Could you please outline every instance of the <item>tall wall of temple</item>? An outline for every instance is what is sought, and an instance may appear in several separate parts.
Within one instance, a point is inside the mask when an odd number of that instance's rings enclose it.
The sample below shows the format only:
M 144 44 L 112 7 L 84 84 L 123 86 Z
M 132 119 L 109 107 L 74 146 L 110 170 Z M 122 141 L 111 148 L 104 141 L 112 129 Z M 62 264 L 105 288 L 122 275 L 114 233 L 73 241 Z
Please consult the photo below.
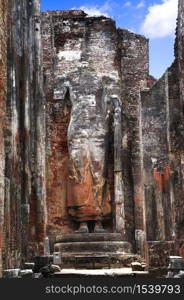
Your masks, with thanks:
M 123 83 L 122 88 L 123 116 L 124 124 L 126 124 L 123 129 L 123 147 L 122 151 L 123 155 L 123 176 L 125 184 L 125 194 L 126 204 L 128 208 L 129 214 L 128 222 L 126 222 L 126 225 L 131 228 L 133 234 L 130 238 L 130 240 L 135 238 L 136 244 L 136 251 L 143 254 L 144 252 L 145 232 L 144 209 L 144 201 L 142 183 L 142 175 L 140 171 L 142 167 L 142 161 L 141 154 L 142 146 L 140 126 L 140 94 L 141 90 L 146 89 L 150 85 L 149 68 L 149 56 L 148 41 L 145 37 L 128 32 L 130 31 L 120 29 L 119 32 L 121 39 L 121 59 L 122 79 Z
M 8 15 L 8 22 L 7 57 L 8 62 L 7 67 L 7 79 L 8 85 L 6 102 L 2 112 L 6 112 L 6 125 L 4 129 L 5 149 L 5 165 L 0 166 L 4 168 L 1 178 L 1 188 L 4 182 L 4 194 L 1 193 L 2 201 L 2 208 L 0 222 L 1 229 L 4 232 L 3 237 L 2 251 L 4 268 L 19 267 L 29 255 L 43 253 L 43 242 L 45 235 L 45 221 L 46 223 L 44 182 L 45 178 L 44 171 L 45 166 L 44 157 L 44 147 L 45 143 L 44 130 L 44 109 L 42 83 L 41 60 L 40 27 L 40 16 L 39 1 L 9 0 Z M 1 45 L 1 49 L 7 49 L 5 40 Z M 5 70 L 6 61 L 4 60 L 2 65 L 1 72 Z M 5 0 L 0 3 L 5 5 Z M 6 38 L 6 31 L 3 36 Z M 4 155 L 1 150 L 0 155 Z M 1 26 L 1 35 L 3 30 Z M 5 59 L 6 53 L 3 53 Z M 0 129 L 3 130 L 2 124 Z
M 184 235 L 183 228 L 184 221 L 183 166 L 183 152 L 184 148 L 183 137 L 183 124 L 184 119 L 183 112 L 183 33 L 183 15 L 184 7 L 183 1 L 179 1 L 179 12 L 176 41 L 175 46 L 175 60 L 171 66 L 149 91 L 142 92 L 141 103 L 141 121 L 143 165 L 142 171 L 145 207 L 145 216 L 147 232 L 148 252 L 150 259 L 150 265 L 162 266 L 168 264 L 167 260 L 169 255 L 179 254 L 183 255 L 183 239 Z M 160 258 L 158 261 L 158 252 Z
M 7 89 L 6 87 L 7 77 L 6 79 L 7 73 L 7 25 L 8 1 L 2 0 L 0 3 L 0 273 L 1 275 L 2 267 L 2 257 L 3 237 L 3 233 L 4 211 L 4 166 L 5 162 L 4 141 L 4 134 L 3 136 L 5 125 L 5 106 Z

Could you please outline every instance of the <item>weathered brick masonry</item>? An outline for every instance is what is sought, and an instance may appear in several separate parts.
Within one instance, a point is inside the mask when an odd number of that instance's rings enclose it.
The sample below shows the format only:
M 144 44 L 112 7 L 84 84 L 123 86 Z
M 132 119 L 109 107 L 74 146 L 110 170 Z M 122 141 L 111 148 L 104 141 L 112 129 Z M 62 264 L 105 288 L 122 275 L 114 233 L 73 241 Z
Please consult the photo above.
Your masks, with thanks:
M 184 5 L 183 1 L 179 1 L 179 14 L 176 34 L 175 51 L 175 60 L 171 66 L 149 91 L 142 92 L 141 101 L 141 118 L 143 167 L 142 171 L 145 202 L 145 216 L 147 232 L 148 250 L 150 261 L 150 265 L 160 267 L 168 263 L 167 259 L 169 255 L 183 255 L 183 241 L 184 234 L 183 230 L 184 218 L 184 204 L 183 181 L 183 152 L 184 148 L 183 137 L 184 130 L 183 103 L 183 17 Z
M 40 20 L 39 1 L 15 1 L 11 0 L 7 9 L 8 15 L 8 27 L 4 25 L 4 29 L 8 28 L 7 51 L 8 62 L 7 67 L 7 78 L 8 86 L 7 90 L 6 107 L 3 108 L 3 113 L 6 113 L 6 124 L 4 129 L 5 149 L 5 166 L 2 165 L 4 174 L 1 179 L 4 184 L 4 194 L 1 193 L 4 203 L 1 208 L 4 213 L 4 220 L 1 219 L 1 228 L 4 232 L 3 241 L 3 262 L 4 268 L 19 267 L 26 257 L 43 253 L 43 241 L 45 237 L 45 222 L 46 224 L 44 182 L 45 178 L 44 171 L 45 167 L 44 156 L 45 158 L 44 149 L 45 142 L 44 131 L 44 109 L 42 83 L 41 61 L 40 26 Z M 5 52 L 6 46 L 5 41 L 1 45 Z M 4 71 L 5 73 L 6 60 L 6 56 L 4 56 Z M 3 37 L 6 38 L 6 32 Z M 0 129 L 3 130 L 2 124 Z
M 8 8 L 7 10 L 8 1 L 2 0 L 0 3 L 0 273 L 1 275 L 2 267 L 2 256 L 3 238 L 3 234 L 4 212 L 4 166 L 5 162 L 4 143 L 4 136 L 3 134 L 5 126 L 5 107 L 7 91 L 6 87 L 7 75 L 7 14 Z

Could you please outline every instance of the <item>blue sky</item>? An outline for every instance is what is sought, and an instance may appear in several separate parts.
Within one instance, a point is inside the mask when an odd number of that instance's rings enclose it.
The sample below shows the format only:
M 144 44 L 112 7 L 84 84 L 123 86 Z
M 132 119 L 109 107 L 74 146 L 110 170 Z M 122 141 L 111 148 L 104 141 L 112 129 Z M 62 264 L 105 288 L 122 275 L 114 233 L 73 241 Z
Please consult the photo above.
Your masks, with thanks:
M 105 0 L 42 0 L 42 10 L 63 10 L 76 8 L 85 10 L 89 15 L 99 15 L 103 14 L 112 18 L 115 20 L 118 27 L 125 28 L 137 33 L 145 35 L 146 37 L 150 39 L 150 74 L 158 78 L 162 75 L 168 66 L 170 66 L 174 58 L 174 43 L 178 0 Z

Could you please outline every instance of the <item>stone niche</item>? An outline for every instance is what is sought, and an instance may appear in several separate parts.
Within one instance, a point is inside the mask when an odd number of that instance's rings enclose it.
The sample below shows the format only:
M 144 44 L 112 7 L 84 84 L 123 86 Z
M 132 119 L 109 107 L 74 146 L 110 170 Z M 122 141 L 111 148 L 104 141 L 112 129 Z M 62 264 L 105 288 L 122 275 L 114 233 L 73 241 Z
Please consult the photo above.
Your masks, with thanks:
M 86 18 L 83 12 L 74 11 L 67 14 L 62 12 L 57 16 L 52 13 L 52 24 L 43 22 L 43 40 L 45 57 L 44 62 L 46 68 L 46 53 L 50 45 L 54 62 L 52 66 L 53 77 L 51 78 L 47 69 L 44 74 L 49 85 L 47 96 L 48 104 L 47 109 L 48 155 L 47 160 L 48 166 L 47 197 L 49 224 L 52 233 L 53 228 L 58 229 L 58 233 L 65 232 L 72 232 L 77 229 L 78 221 L 89 220 L 89 228 L 92 232 L 94 224 L 93 220 L 102 219 L 105 226 L 109 232 L 114 232 L 115 221 L 114 206 L 114 163 L 113 134 L 113 113 L 115 101 L 120 102 L 120 80 L 117 66 L 115 66 L 117 35 L 113 21 L 105 18 L 96 19 Z M 48 33 L 45 26 L 49 26 L 53 25 L 53 31 L 52 36 L 54 45 L 45 44 Z M 48 20 L 49 13 L 42 16 Z M 106 70 L 112 70 L 112 74 L 108 74 Z
M 135 237 L 134 210 L 134 200 L 130 191 L 132 182 L 131 175 L 131 158 L 126 156 L 130 144 L 127 137 L 131 130 L 127 124 L 126 113 L 130 90 L 135 98 L 134 107 L 135 111 L 138 106 L 138 97 L 141 87 L 147 86 L 148 66 L 147 40 L 143 37 L 124 30 L 117 29 L 113 20 L 105 17 L 89 17 L 82 11 L 53 11 L 42 13 L 42 34 L 44 81 L 47 106 L 47 115 L 46 119 L 47 129 L 47 172 L 47 181 L 46 185 L 48 218 L 47 232 L 51 239 L 60 234 L 73 233 L 78 227 L 79 222 L 88 221 L 90 233 L 94 228 L 94 221 L 102 221 L 104 227 L 109 233 L 120 232 L 123 240 L 131 240 L 133 244 Z M 125 71 L 128 67 L 138 56 L 142 57 L 141 63 L 133 70 Z M 134 88 L 130 82 L 131 78 L 137 72 Z M 123 153 L 122 141 L 124 141 L 125 148 Z M 129 117 L 133 114 L 130 107 Z

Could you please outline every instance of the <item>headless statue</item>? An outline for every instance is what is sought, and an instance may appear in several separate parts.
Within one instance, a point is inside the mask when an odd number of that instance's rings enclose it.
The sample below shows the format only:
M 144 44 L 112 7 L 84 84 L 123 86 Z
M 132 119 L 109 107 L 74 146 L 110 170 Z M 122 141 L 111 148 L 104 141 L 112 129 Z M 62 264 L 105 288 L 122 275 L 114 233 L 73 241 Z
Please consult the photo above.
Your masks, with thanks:
M 79 229 L 75 232 L 84 233 L 89 233 L 88 222 L 90 221 L 94 221 L 94 232 L 100 233 L 105 232 L 105 230 L 102 225 L 102 221 L 111 214 L 110 198 L 110 194 L 106 178 L 105 178 L 106 152 L 107 144 L 106 146 L 107 130 L 107 117 L 106 112 L 102 113 L 96 110 L 96 101 L 94 96 L 84 95 L 79 108 L 79 103 L 72 103 L 72 111 L 71 118 L 68 130 L 68 144 L 70 159 L 68 173 L 67 204 L 69 214 L 72 219 L 73 220 L 79 223 Z

